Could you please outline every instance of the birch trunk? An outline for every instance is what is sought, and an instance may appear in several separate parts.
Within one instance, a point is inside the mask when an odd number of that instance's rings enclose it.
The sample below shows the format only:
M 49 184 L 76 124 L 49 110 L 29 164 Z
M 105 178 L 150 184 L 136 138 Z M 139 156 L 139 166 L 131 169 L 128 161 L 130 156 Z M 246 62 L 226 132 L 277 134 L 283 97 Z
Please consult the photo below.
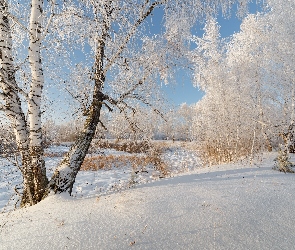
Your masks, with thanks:
M 6 1 L 0 0 L 0 3 L 2 11 L 0 13 L 0 55 L 1 75 L 0 86 L 5 104 L 4 111 L 9 119 L 13 126 L 16 138 L 16 142 L 18 146 L 21 151 L 28 149 L 28 134 L 25 117 L 23 112 L 22 112 L 20 99 L 17 92 L 17 87 L 15 77 L 15 71 L 13 63 L 12 50 L 12 40 L 10 27 L 8 18 L 2 14 L 7 11 L 6 8 L 7 8 Z
M 103 70 L 103 62 L 105 45 L 104 38 L 100 40 L 99 39 L 96 53 L 95 64 L 95 81 L 92 104 L 91 104 L 86 120 L 84 124 L 84 128 L 82 132 L 76 141 L 57 168 L 49 184 L 49 188 L 48 192 L 52 191 L 55 193 L 69 192 L 71 194 L 74 182 L 78 172 L 81 166 L 88 151 L 91 142 L 94 136 L 97 126 L 100 121 L 100 114 L 102 106 L 103 101 L 105 100 L 105 96 L 102 92 L 105 80 L 105 76 Z
M 108 63 L 104 66 L 103 61 L 104 63 L 105 44 L 108 34 L 111 22 L 112 5 L 112 1 L 105 1 L 104 8 L 105 12 L 103 22 L 103 30 L 101 35 L 97 40 L 97 44 L 95 56 L 94 71 L 94 79 L 95 81 L 93 93 L 92 102 L 88 112 L 87 118 L 84 125 L 84 129 L 77 140 L 71 148 L 57 168 L 52 178 L 49 183 L 49 188 L 47 192 L 53 191 L 55 193 L 69 192 L 71 194 L 74 182 L 78 172 L 83 162 L 95 133 L 97 125 L 100 121 L 100 114 L 103 102 L 106 98 L 102 91 L 104 86 L 106 73 L 120 55 L 136 31 L 137 27 L 144 21 L 146 17 L 150 15 L 155 7 L 161 3 L 161 1 L 152 3 L 148 8 L 149 1 L 146 1 L 146 5 L 142 7 L 146 10 L 142 12 L 137 20 L 126 35 L 126 37 L 122 42 L 117 51 L 108 61 Z
M 42 90 L 44 83 L 44 78 L 43 74 L 40 49 L 41 47 L 41 38 L 42 34 L 41 31 L 43 0 L 32 0 L 31 5 L 29 36 L 29 63 L 32 77 L 31 82 L 29 95 L 28 112 L 29 134 L 29 139 L 30 169 L 30 173 L 32 181 L 28 190 L 34 190 L 33 195 L 33 203 L 39 202 L 42 198 L 48 183 L 46 173 L 45 163 L 43 157 L 42 135 L 41 120 L 41 102 Z M 23 204 L 27 203 L 27 198 L 29 195 L 25 188 L 23 196 Z
M 21 103 L 18 93 L 19 90 L 15 78 L 15 71 L 13 63 L 12 50 L 12 42 L 11 31 L 8 18 L 5 14 L 8 10 L 6 1 L 0 0 L 1 9 L 0 18 L 0 54 L 1 74 L 0 87 L 2 91 L 2 96 L 5 103 L 3 110 L 8 118 L 13 127 L 17 145 L 22 161 L 22 166 L 21 170 L 23 176 L 24 192 L 26 198 L 22 200 L 22 205 L 24 200 L 26 200 L 26 204 L 34 205 L 34 192 L 32 188 L 33 179 L 32 176 L 32 170 L 30 165 L 29 144 L 29 135 L 25 116 L 22 110 Z

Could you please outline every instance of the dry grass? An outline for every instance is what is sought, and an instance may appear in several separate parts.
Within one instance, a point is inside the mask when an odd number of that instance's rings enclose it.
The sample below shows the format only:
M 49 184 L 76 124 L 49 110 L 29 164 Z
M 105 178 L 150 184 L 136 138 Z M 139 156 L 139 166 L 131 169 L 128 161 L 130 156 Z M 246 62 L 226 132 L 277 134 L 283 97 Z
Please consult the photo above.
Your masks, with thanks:
M 149 152 L 152 147 L 152 145 L 147 141 L 128 141 L 130 140 L 122 141 L 115 141 L 101 140 L 97 140 L 99 141 L 94 141 L 91 146 L 89 152 L 92 152 L 99 148 L 110 149 L 114 149 L 118 151 L 122 151 L 130 153 L 145 153 Z
M 159 143 L 153 144 L 147 141 L 117 141 L 99 140 L 97 141 L 93 141 L 86 157 L 81 167 L 81 171 L 85 171 L 108 170 L 114 168 L 122 168 L 127 166 L 131 166 L 135 173 L 144 172 L 148 166 L 153 168 L 161 173 L 161 176 L 168 176 L 170 172 L 169 172 L 167 164 L 164 163 L 161 158 L 162 153 L 169 145 L 165 143 Z M 133 154 L 131 155 L 90 155 L 92 154 L 99 153 L 101 149 L 113 149 L 125 152 Z M 43 154 L 46 157 L 61 157 L 66 154 L 63 152 L 47 152 Z
M 50 157 L 48 158 L 57 157 L 62 157 L 67 153 L 65 152 L 44 152 L 44 157 Z
M 98 153 L 100 149 L 114 149 L 118 151 L 121 151 L 129 153 L 148 153 L 153 147 L 149 142 L 145 141 L 114 141 L 114 142 L 106 140 L 101 140 L 97 141 L 93 141 L 88 151 L 88 154 L 97 153 Z M 67 153 L 63 152 L 45 152 L 44 155 L 46 157 L 62 157 Z M 54 145 L 58 145 L 60 144 L 56 144 Z
M 256 154 L 261 151 L 262 145 L 255 144 L 252 149 L 252 140 L 239 140 L 241 141 L 228 143 L 214 141 L 208 142 L 203 143 L 199 149 L 201 159 L 204 165 L 213 165 L 232 162 L 251 156 L 252 154 Z
M 131 155 L 105 155 L 87 156 L 84 161 L 81 168 L 82 171 L 95 171 L 100 169 L 107 170 L 114 168 L 122 168 L 127 166 L 131 166 L 135 173 L 145 172 L 147 167 L 152 167 L 161 173 L 161 176 L 165 176 L 169 175 L 168 166 L 162 161 L 161 156 L 161 150 L 153 148 L 149 145 L 148 151 L 146 144 L 139 143 L 133 144 L 129 144 L 125 143 L 119 146 L 114 143 L 110 144 L 108 143 L 103 146 L 115 146 L 116 150 L 121 149 L 120 151 L 124 151 L 123 149 L 127 150 L 132 153 L 137 152 L 143 153 L 141 151 L 146 149 L 147 153 L 138 155 L 135 154 Z

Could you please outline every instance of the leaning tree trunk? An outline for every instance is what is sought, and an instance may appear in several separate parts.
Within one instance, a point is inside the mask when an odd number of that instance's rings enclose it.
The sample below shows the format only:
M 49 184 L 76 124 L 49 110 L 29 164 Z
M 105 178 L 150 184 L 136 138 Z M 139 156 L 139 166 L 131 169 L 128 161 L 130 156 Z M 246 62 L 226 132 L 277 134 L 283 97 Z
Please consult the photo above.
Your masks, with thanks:
M 94 73 L 95 77 L 95 81 L 93 93 L 93 98 L 92 103 L 88 111 L 88 115 L 84 124 L 84 128 L 76 141 L 57 168 L 52 178 L 49 183 L 49 187 L 48 192 L 58 193 L 67 192 L 71 194 L 74 182 L 78 172 L 79 171 L 90 146 L 92 140 L 95 134 L 96 128 L 100 120 L 100 114 L 103 102 L 106 99 L 104 94 L 102 92 L 105 80 L 105 76 L 103 70 L 103 63 L 105 43 L 104 41 L 105 37 L 104 35 L 101 40 L 99 39 L 96 53 L 95 62 L 95 71 Z
M 100 117 L 100 113 L 102 105 L 103 97 L 104 95 L 101 93 L 97 95 L 97 99 L 93 102 L 91 107 L 87 118 L 85 122 L 83 130 L 76 141 L 57 168 L 52 178 L 49 183 L 49 192 L 52 191 L 55 193 L 69 192 L 71 194 L 74 182 L 77 174 L 81 166 L 88 151 L 91 142 L 94 136 Z
M 104 59 L 105 43 L 110 26 L 110 21 L 113 9 L 112 8 L 112 1 L 110 0 L 105 2 L 104 6 L 105 10 L 102 28 L 103 28 L 102 35 L 97 40 L 97 46 L 94 67 L 94 76 L 95 80 L 92 103 L 89 109 L 87 118 L 85 122 L 83 131 L 57 168 L 52 178 L 49 183 L 49 187 L 47 191 L 47 194 L 52 191 L 55 193 L 69 192 L 71 194 L 74 182 L 78 172 L 83 162 L 95 133 L 97 125 L 100 121 L 100 114 L 103 103 L 106 99 L 110 101 L 102 92 L 105 81 L 105 75 L 108 69 L 112 66 L 114 62 L 120 55 L 136 31 L 137 27 L 144 21 L 146 17 L 150 15 L 155 7 L 159 5 L 161 1 L 152 3 L 147 9 L 146 12 L 141 13 L 138 20 L 136 21 L 130 31 L 126 36 L 125 40 L 123 40 L 121 45 L 115 54 L 108 60 L 108 64 L 104 67 L 103 63 Z M 145 2 L 148 4 L 149 0 Z M 145 9 L 148 6 L 144 6 Z

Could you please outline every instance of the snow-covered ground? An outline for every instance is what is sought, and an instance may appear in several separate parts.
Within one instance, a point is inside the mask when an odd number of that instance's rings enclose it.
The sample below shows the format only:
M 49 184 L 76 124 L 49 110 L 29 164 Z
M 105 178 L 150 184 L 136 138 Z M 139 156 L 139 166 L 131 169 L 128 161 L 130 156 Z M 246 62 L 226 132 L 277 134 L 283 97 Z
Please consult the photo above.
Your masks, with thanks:
M 144 184 L 109 194 L 91 195 L 87 198 L 76 198 L 64 196 L 51 196 L 35 206 L 6 213 L 0 214 L 0 249 L 133 249 L 294 249 L 295 241 L 294 233 L 295 227 L 293 212 L 295 205 L 295 174 L 286 174 L 272 170 L 274 163 L 275 154 L 271 153 L 263 156 L 262 160 L 251 166 L 245 163 L 233 164 L 202 168 L 196 168 L 189 172 L 176 175 L 174 177 Z M 177 164 L 175 159 L 169 158 Z
M 72 195 L 77 198 L 88 197 L 95 197 L 99 195 L 132 187 L 132 186 L 155 181 L 159 179 L 160 173 L 151 166 L 144 172 L 134 173 L 130 165 L 126 165 L 125 167 L 119 168 L 114 168 L 106 170 L 90 171 L 80 171 L 77 176 Z M 17 193 L 16 190 L 21 187 L 22 180 L 19 169 L 7 160 L 5 160 L 0 158 L 0 212 L 6 212 L 14 209 L 15 204 L 20 197 Z M 200 163 L 195 152 L 181 147 L 180 143 L 171 143 L 171 147 L 162 154 L 163 161 L 170 167 L 168 168 L 172 170 L 171 177 L 179 173 L 190 171 L 200 167 Z M 45 158 L 48 178 L 52 176 L 54 170 L 58 163 L 62 159 L 62 155 L 69 150 L 69 146 L 65 145 L 58 146 L 53 146 L 45 150 L 45 154 L 51 156 Z M 111 149 L 100 149 L 99 154 L 107 156 L 110 155 L 116 156 L 127 155 L 133 155 L 128 153 Z

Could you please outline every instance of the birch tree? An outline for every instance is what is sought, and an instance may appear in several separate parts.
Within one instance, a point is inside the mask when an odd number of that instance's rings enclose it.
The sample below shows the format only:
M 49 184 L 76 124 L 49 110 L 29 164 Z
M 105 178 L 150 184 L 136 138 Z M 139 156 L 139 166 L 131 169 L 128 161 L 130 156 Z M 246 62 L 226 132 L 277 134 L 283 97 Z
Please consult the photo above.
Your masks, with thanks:
M 242 156 L 252 155 L 256 152 L 278 146 L 279 136 L 283 136 L 286 151 L 292 143 L 294 104 L 294 83 L 293 60 L 294 31 L 291 30 L 290 24 L 294 18 L 290 11 L 294 7 L 292 2 L 285 2 L 269 1 L 269 12 L 248 15 L 241 24 L 241 32 L 234 34 L 227 42 L 220 39 L 216 30 L 216 25 L 210 18 L 205 27 L 205 35 L 201 38 L 194 38 L 198 45 L 192 56 L 196 68 L 195 81 L 206 93 L 202 101 L 197 104 L 196 111 L 198 115 L 195 119 L 195 125 L 203 141 L 208 143 L 204 151 L 216 158 L 217 163 L 239 159 Z
M 183 44 L 187 41 L 190 34 L 189 30 L 197 19 L 196 16 L 205 10 L 209 15 L 217 10 L 214 1 L 203 2 L 199 1 L 188 2 L 184 1 L 137 1 L 132 3 L 116 1 L 104 1 L 98 2 L 86 1 L 81 3 L 84 7 L 78 6 L 78 11 L 74 5 L 69 10 L 69 16 L 74 11 L 78 23 L 85 22 L 92 29 L 88 31 L 90 36 L 84 33 L 82 37 L 88 37 L 88 42 L 92 48 L 94 60 L 93 65 L 93 76 L 94 82 L 92 96 L 86 111 L 87 116 L 83 131 L 65 158 L 57 168 L 49 184 L 51 191 L 58 192 L 71 191 L 74 182 L 96 129 L 97 124 L 101 123 L 100 116 L 101 109 L 105 105 L 110 111 L 114 107 L 124 114 L 128 110 L 132 110 L 125 99 L 137 99 L 145 104 L 149 104 L 140 94 L 146 86 L 150 89 L 152 80 L 158 77 L 165 80 L 169 79 L 169 62 L 162 59 L 169 55 L 170 47 L 176 55 L 183 50 Z M 158 7 L 164 7 L 167 30 L 165 34 L 166 44 L 153 38 L 145 37 L 140 28 L 145 20 Z M 116 97 L 105 93 L 104 88 L 110 86 L 120 90 Z M 143 46 L 132 48 L 132 43 L 136 44 L 140 41 Z M 221 4 L 225 11 L 229 6 L 222 2 Z M 112 75 L 113 79 L 106 80 L 108 74 Z M 139 34 L 142 38 L 137 40 Z
M 13 127 L 16 139 L 17 146 L 21 156 L 21 169 L 23 177 L 23 192 L 22 205 L 32 205 L 38 202 L 49 193 L 71 192 L 76 176 L 85 157 L 98 124 L 102 124 L 100 117 L 102 108 L 111 111 L 116 108 L 128 118 L 128 112 L 134 113 L 134 109 L 130 104 L 134 100 L 149 106 L 149 98 L 153 96 L 153 87 L 159 78 L 167 83 L 171 77 L 177 61 L 189 47 L 188 43 L 191 29 L 197 20 L 201 19 L 206 15 L 217 13 L 220 7 L 225 14 L 235 2 L 210 0 L 180 1 L 161 0 L 115 1 L 106 0 L 96 1 L 87 0 L 60 2 L 51 1 L 46 7 L 47 11 L 43 13 L 44 4 L 42 0 L 31 0 L 30 10 L 23 14 L 17 10 L 21 4 L 6 0 L 0 0 L 1 9 L 0 16 L 1 28 L 0 55 L 1 59 L 0 102 L 0 108 L 9 120 Z M 67 49 L 79 49 L 86 53 L 84 46 L 88 46 L 89 53 L 84 66 L 86 74 L 92 76 L 87 79 L 83 78 L 88 90 L 83 97 L 73 95 L 81 105 L 85 118 L 84 128 L 66 156 L 57 167 L 54 174 L 48 184 L 43 156 L 42 139 L 42 91 L 46 79 L 43 68 L 45 63 L 51 63 L 42 54 L 42 48 L 48 51 L 56 49 L 57 53 L 52 55 L 61 54 L 71 60 Z M 164 9 L 164 18 L 166 30 L 162 36 L 147 36 L 148 19 L 156 8 Z M 24 51 L 29 44 L 21 67 L 17 66 L 16 62 L 21 56 L 14 47 L 17 42 L 13 37 L 20 36 L 25 33 L 21 47 Z M 25 86 L 18 80 L 21 79 L 19 68 L 26 68 L 25 72 L 28 77 L 23 77 L 30 83 Z M 237 0 L 241 10 L 246 12 L 247 0 Z M 16 28 L 22 32 L 15 33 Z M 55 67 L 52 63 L 51 70 Z M 29 10 L 27 5 L 24 9 Z
M 1 55 L 1 96 L 3 101 L 1 109 L 4 111 L 14 128 L 17 146 L 21 155 L 23 180 L 24 186 L 22 204 L 28 204 L 33 205 L 41 200 L 47 186 L 47 182 L 45 166 L 43 158 L 42 138 L 41 129 L 41 114 L 40 105 L 43 86 L 44 82 L 40 52 L 42 32 L 41 30 L 43 1 L 33 0 L 31 6 L 29 23 L 27 28 L 9 12 L 7 1 L 3 0 L 1 3 L 0 23 L 1 21 L 1 36 L 2 38 L 0 47 Z M 28 32 L 29 40 L 28 56 L 31 74 L 31 81 L 29 94 L 20 88 L 16 80 L 16 69 L 14 63 L 13 47 L 11 29 L 9 18 L 16 24 L 20 24 L 22 28 Z M 28 120 L 26 117 L 21 102 L 20 95 L 26 100 L 27 105 Z

